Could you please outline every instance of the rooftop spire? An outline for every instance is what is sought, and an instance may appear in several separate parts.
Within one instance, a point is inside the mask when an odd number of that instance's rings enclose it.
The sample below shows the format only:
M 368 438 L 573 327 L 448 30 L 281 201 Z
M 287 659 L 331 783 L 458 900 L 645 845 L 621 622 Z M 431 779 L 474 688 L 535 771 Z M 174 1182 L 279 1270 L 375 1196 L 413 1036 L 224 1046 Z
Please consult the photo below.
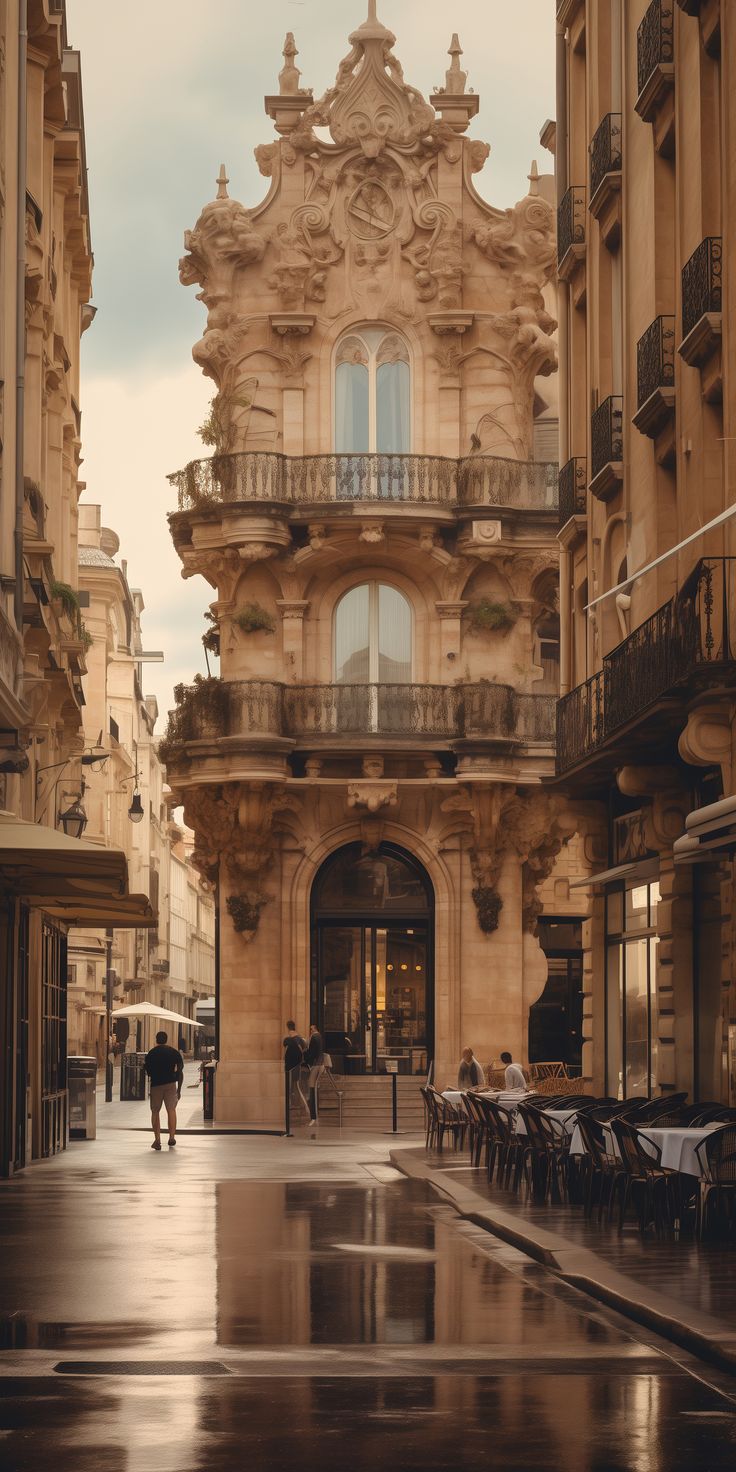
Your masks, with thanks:
M 456 95 L 461 95 L 465 93 L 467 78 L 467 73 L 461 69 L 459 59 L 463 53 L 459 41 L 457 33 L 453 33 L 448 53 L 451 58 L 451 64 L 445 75 L 445 90 L 447 94 Z
M 226 171 L 226 167 L 223 162 L 220 167 L 217 179 L 217 199 L 225 199 L 229 198 L 227 187 L 229 180 Z
M 539 187 L 538 183 L 539 177 L 539 172 L 536 159 L 532 161 L 529 175 L 527 176 L 530 184 L 529 193 L 530 196 L 536 196 L 539 192 Z

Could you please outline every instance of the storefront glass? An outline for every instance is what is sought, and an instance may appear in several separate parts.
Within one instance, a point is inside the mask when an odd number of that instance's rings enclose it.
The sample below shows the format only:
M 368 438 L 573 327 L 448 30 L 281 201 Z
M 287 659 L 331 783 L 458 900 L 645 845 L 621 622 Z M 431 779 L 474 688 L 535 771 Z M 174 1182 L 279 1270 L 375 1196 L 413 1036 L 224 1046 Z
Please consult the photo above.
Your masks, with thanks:
M 609 889 L 606 896 L 606 1091 L 615 1097 L 650 1096 L 657 1083 L 656 967 L 657 951 L 656 917 L 659 898 L 658 881 L 633 879 Z

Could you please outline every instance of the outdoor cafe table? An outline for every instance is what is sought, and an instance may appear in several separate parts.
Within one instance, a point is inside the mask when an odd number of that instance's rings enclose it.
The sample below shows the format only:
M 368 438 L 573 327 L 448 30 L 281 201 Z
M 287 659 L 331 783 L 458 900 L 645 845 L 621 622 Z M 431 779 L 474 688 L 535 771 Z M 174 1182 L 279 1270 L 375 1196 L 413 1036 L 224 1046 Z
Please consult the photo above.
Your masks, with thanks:
M 577 1118 L 579 1106 L 572 1108 L 568 1107 L 561 1110 L 551 1109 L 544 1109 L 545 1116 L 551 1120 L 556 1129 L 556 1133 L 562 1138 L 572 1131 L 569 1127 Z M 516 1134 L 523 1135 L 527 1133 L 525 1121 L 517 1114 L 514 1129 Z
M 473 1090 L 482 1097 L 491 1099 L 508 1109 L 515 1109 L 518 1104 L 529 1096 L 528 1092 L 516 1091 Z M 452 1104 L 457 1105 L 462 1103 L 464 1091 L 453 1089 L 446 1089 L 443 1093 L 443 1098 Z
M 696 1152 L 696 1146 L 715 1130 L 723 1128 L 722 1124 L 715 1123 L 696 1127 L 676 1126 L 643 1126 L 637 1131 L 646 1146 L 647 1138 L 661 1150 L 661 1166 L 697 1177 L 701 1176 L 701 1168 Z M 619 1155 L 618 1146 L 609 1121 L 602 1124 L 608 1155 Z M 579 1130 L 576 1125 L 571 1138 L 570 1154 L 575 1156 L 585 1154 Z

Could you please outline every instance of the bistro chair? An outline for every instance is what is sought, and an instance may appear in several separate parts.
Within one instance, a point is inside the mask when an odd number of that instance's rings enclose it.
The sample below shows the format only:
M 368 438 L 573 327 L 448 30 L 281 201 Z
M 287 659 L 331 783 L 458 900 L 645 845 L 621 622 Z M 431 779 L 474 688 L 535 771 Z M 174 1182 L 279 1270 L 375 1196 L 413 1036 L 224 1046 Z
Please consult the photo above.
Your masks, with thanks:
M 685 1104 L 688 1096 L 686 1092 L 673 1094 L 650 1100 L 641 1101 L 640 1105 L 625 1117 L 631 1122 L 654 1124 L 664 1117 L 672 1114 Z
M 655 1143 L 641 1139 L 637 1126 L 628 1121 L 615 1116 L 611 1122 L 611 1128 L 618 1146 L 622 1167 L 615 1175 L 609 1207 L 609 1218 L 612 1213 L 616 1195 L 619 1196 L 619 1231 L 622 1231 L 628 1202 L 633 1199 L 636 1205 L 640 1232 L 644 1234 L 651 1223 L 658 1237 L 667 1229 L 673 1228 L 681 1213 L 679 1202 L 679 1178 L 677 1172 L 664 1169 L 661 1164 L 661 1151 Z
M 437 1126 L 437 1112 L 429 1088 L 425 1086 L 419 1086 L 423 1101 L 425 1118 L 425 1150 L 432 1147 L 436 1136 Z
M 437 1125 L 435 1143 L 437 1149 L 441 1151 L 443 1147 L 445 1134 L 449 1133 L 453 1141 L 453 1148 L 457 1150 L 458 1146 L 462 1147 L 468 1124 L 467 1116 L 445 1098 L 433 1086 L 429 1086 L 428 1091 L 432 1098 L 434 1106 L 437 1112 Z
M 559 1200 L 565 1199 L 566 1187 L 564 1162 L 567 1156 L 566 1141 L 569 1148 L 569 1140 L 555 1129 L 554 1125 L 541 1109 L 525 1101 L 518 1106 L 518 1112 L 526 1127 L 527 1134 L 524 1149 L 524 1171 L 531 1194 L 537 1200 L 554 1199 L 555 1191 Z
M 604 1133 L 601 1125 L 589 1110 L 578 1116 L 577 1125 L 585 1154 L 576 1158 L 576 1173 L 583 1200 L 584 1216 L 591 1218 L 596 1195 L 598 1199 L 598 1218 L 600 1222 L 604 1210 L 611 1199 L 614 1179 L 621 1169 L 621 1163 L 607 1151 Z
M 468 1140 L 471 1163 L 475 1166 L 479 1165 L 484 1142 L 486 1140 L 487 1128 L 485 1116 L 478 1106 L 476 1095 L 471 1092 L 465 1092 L 462 1096 L 462 1101 L 468 1117 Z
M 699 1185 L 696 1220 L 696 1231 L 699 1239 L 703 1239 L 708 1221 L 709 1206 L 712 1199 L 716 1209 L 720 1204 L 725 1208 L 726 1220 L 732 1226 L 736 1207 L 736 1121 L 717 1131 L 711 1133 L 696 1145 L 695 1150 L 701 1166 L 702 1176 Z
M 477 1096 L 477 1102 L 485 1117 L 487 1126 L 487 1157 L 486 1161 L 489 1185 L 496 1170 L 498 1183 L 508 1187 L 513 1173 L 513 1189 L 517 1191 L 522 1167 L 523 1155 L 523 1138 L 514 1134 L 514 1119 L 513 1112 L 489 1098 Z

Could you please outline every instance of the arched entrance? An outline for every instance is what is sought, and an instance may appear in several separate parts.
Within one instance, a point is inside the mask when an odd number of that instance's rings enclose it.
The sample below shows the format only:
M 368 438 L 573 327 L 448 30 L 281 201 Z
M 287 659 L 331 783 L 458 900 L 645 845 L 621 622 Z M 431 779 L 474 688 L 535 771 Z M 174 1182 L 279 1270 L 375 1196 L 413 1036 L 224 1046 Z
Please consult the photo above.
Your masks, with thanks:
M 434 899 L 431 881 L 418 861 L 394 844 L 382 843 L 374 854 L 365 855 L 359 842 L 338 849 L 323 864 L 313 883 L 311 906 L 311 1014 L 323 1036 L 335 1070 L 356 1073 L 386 1072 L 387 1060 L 397 1060 L 400 1074 L 426 1074 L 428 1058 L 432 1058 L 434 985 L 433 964 Z

